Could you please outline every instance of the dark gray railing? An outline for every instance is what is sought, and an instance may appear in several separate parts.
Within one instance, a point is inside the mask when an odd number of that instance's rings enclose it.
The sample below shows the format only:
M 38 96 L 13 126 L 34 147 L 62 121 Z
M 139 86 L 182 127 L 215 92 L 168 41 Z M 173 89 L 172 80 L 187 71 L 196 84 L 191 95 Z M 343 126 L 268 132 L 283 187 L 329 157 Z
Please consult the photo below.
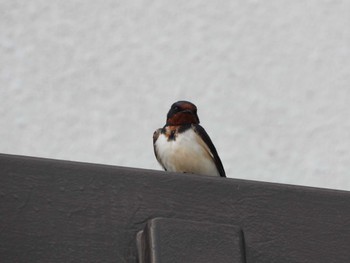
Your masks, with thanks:
M 0 155 L 0 262 L 138 262 L 169 262 L 202 262 L 245 262 L 249 263 L 298 262 L 318 263 L 323 262 L 350 262 L 350 192 L 265 183 L 231 179 L 179 174 L 148 170 L 6 155 Z

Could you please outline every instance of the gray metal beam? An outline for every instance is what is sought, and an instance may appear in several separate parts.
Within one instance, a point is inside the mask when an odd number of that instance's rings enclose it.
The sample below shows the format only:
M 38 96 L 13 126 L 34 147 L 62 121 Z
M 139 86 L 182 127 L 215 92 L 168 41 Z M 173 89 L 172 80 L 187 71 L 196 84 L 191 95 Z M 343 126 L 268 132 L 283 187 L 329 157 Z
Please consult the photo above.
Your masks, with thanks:
M 200 226 L 219 226 L 217 235 L 213 232 L 208 233 L 208 237 L 222 237 L 222 247 L 229 256 L 238 251 L 244 253 L 245 260 L 250 263 L 293 262 L 348 262 L 350 257 L 350 192 L 256 182 L 224 178 L 219 178 L 92 164 L 6 155 L 0 155 L 0 262 L 137 262 L 136 234 L 149 226 L 148 221 L 160 217 L 169 220 L 180 220 L 161 222 L 166 227 L 169 238 L 173 236 L 178 245 L 181 237 L 187 246 L 197 247 L 198 236 L 205 238 L 204 231 L 199 236 Z M 194 222 L 194 231 L 188 230 L 188 235 L 182 235 L 180 231 L 187 231 L 189 225 L 188 221 Z M 228 238 L 233 233 L 221 226 L 226 226 L 237 234 L 233 239 Z M 164 254 L 171 255 L 171 249 L 165 249 Z M 234 245 L 238 240 L 242 243 L 242 247 Z M 186 221 L 181 230 L 181 219 Z M 244 239 L 240 239 L 238 233 L 243 233 Z M 213 262 L 208 256 L 208 261 L 199 262 Z M 242 231 L 235 232 L 236 227 Z M 159 235 L 166 233 L 160 230 Z

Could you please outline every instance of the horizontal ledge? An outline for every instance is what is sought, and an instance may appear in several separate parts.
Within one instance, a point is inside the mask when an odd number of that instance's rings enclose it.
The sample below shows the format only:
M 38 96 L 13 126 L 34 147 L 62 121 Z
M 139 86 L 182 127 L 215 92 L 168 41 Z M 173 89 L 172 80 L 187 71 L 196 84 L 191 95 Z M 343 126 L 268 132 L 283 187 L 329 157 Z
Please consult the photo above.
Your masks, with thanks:
M 136 234 L 145 228 L 149 220 L 157 217 L 218 225 L 233 225 L 243 229 L 247 262 L 347 262 L 350 257 L 350 252 L 347 247 L 350 242 L 350 232 L 343 229 L 350 229 L 350 192 L 224 178 L 171 173 L 158 171 L 94 164 L 0 154 L 0 215 L 1 234 L 0 245 L 2 262 L 26 262 L 28 258 L 41 262 L 115 262 L 117 258 L 124 262 L 135 262 L 137 257 Z

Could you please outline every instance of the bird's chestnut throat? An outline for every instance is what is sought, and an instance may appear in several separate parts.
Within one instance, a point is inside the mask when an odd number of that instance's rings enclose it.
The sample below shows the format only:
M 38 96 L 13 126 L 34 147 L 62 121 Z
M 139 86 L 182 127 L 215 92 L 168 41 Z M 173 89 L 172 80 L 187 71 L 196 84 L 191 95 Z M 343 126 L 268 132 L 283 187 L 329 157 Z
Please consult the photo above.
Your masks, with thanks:
M 185 112 L 180 112 L 173 115 L 167 119 L 166 126 L 177 126 L 189 124 L 199 124 L 199 120 L 197 116 L 191 112 L 187 111 L 183 111 Z

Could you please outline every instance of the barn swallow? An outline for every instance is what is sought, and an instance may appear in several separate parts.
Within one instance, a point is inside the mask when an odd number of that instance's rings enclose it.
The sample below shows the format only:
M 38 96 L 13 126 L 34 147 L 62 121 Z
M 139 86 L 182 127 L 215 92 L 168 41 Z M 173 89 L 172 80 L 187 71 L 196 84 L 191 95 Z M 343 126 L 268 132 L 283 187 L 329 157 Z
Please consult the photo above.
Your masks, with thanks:
M 167 115 L 166 123 L 164 127 L 156 130 L 153 135 L 154 152 L 158 161 L 165 171 L 189 173 L 204 175 L 226 177 L 223 166 L 216 149 L 207 133 L 201 125 L 197 113 L 197 108 L 193 103 L 186 101 L 178 101 L 172 105 Z

